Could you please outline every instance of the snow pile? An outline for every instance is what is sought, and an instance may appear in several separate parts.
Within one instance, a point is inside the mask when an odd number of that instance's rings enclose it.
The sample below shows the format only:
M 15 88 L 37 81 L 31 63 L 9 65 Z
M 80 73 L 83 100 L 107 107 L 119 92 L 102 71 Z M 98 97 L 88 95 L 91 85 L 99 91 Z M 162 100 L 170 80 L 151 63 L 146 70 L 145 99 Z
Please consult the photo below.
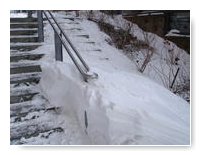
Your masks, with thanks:
M 40 84 L 43 91 L 45 95 L 48 99 L 52 105 L 63 108 L 62 110 L 66 113 L 72 117 L 75 116 L 78 120 L 81 129 L 86 132 L 93 142 L 95 144 L 109 144 L 108 139 L 108 122 L 107 117 L 103 105 L 101 94 L 98 93 L 98 90 L 96 90 L 85 83 L 83 81 L 76 69 L 72 66 L 68 64 L 64 63 L 57 62 L 53 64 L 52 63 L 48 64 L 48 63 L 42 65 L 42 78 Z M 88 120 L 88 129 L 85 124 Z M 87 116 L 85 118 L 85 111 Z
M 85 83 L 74 67 L 66 63 L 54 62 L 56 63 L 44 63 L 42 66 L 42 78 L 40 84 L 45 95 L 54 106 L 62 107 L 64 111 L 72 116 L 76 116 L 82 130 L 86 133 L 92 144 L 117 144 L 160 145 L 190 145 L 190 111 L 189 104 L 182 99 L 176 96 L 166 89 L 161 86 L 138 74 L 125 72 L 114 72 L 110 73 L 94 68 L 92 69 L 100 75 L 101 75 L 98 80 L 91 83 Z M 86 129 L 84 114 L 86 110 L 88 126 Z

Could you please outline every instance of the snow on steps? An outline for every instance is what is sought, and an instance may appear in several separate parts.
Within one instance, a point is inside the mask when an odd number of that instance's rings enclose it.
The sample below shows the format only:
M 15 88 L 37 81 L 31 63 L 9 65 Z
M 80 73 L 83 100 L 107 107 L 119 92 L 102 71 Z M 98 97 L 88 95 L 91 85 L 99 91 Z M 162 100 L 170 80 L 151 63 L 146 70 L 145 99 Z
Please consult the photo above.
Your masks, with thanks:
M 10 42 L 14 42 L 12 43 L 17 42 L 15 43 L 19 42 L 23 42 L 25 43 L 32 42 L 38 42 L 38 36 L 34 35 L 24 36 L 16 36 L 18 35 L 10 37 Z
M 40 64 L 36 62 L 32 61 L 31 63 L 31 60 L 29 64 L 29 62 L 19 62 L 11 63 L 10 66 L 10 74 L 15 74 L 24 73 L 37 72 L 41 72 Z
M 52 134 L 57 132 L 57 133 L 65 131 L 60 127 L 58 127 L 50 123 L 42 122 L 38 122 L 34 120 L 29 120 L 31 121 L 27 121 L 20 123 L 16 123 L 11 125 L 11 129 L 10 129 L 13 134 L 12 133 L 10 137 L 11 143 L 11 144 L 15 143 L 16 144 L 20 144 L 20 140 L 23 138 L 28 139 L 34 137 L 40 136 L 42 138 L 46 139 Z M 46 133 L 49 133 L 47 136 Z
M 42 45 L 39 43 L 32 44 L 30 43 L 24 43 L 22 44 L 10 44 L 10 50 L 26 51 L 29 51 L 34 50 L 40 46 Z
M 38 26 L 38 24 L 36 23 L 31 22 L 28 22 L 24 23 L 12 23 L 10 24 L 10 28 L 14 28 L 12 29 L 17 28 L 37 28 Z
M 10 84 L 15 84 L 28 83 L 26 82 L 31 83 L 36 83 L 36 85 L 39 81 L 41 76 L 40 72 L 31 72 L 33 73 L 28 73 L 12 74 L 10 76 Z
M 40 68 L 40 63 L 37 61 L 45 54 L 37 53 L 33 53 L 30 51 L 40 46 L 40 44 L 34 42 L 38 41 L 37 36 L 31 35 L 38 31 L 34 29 L 29 29 L 31 26 L 35 28 L 37 23 L 26 23 L 29 22 L 35 21 L 35 19 L 11 19 L 11 27 L 16 29 L 11 29 L 11 35 L 10 39 L 11 43 L 10 46 L 11 50 L 10 61 L 11 61 L 10 68 L 10 88 L 11 86 L 10 93 L 10 144 L 27 144 L 24 141 L 32 139 L 35 137 L 40 140 L 36 142 L 40 143 L 48 141 L 50 137 L 55 134 L 63 133 L 64 130 L 56 123 L 52 123 L 50 119 L 51 115 L 57 115 L 56 110 L 58 109 L 55 107 L 49 107 L 48 101 L 45 99 L 35 85 L 39 82 L 41 69 Z M 23 43 L 25 42 L 32 42 L 34 43 Z M 14 43 L 18 41 L 20 43 Z M 19 52 L 21 51 L 27 51 L 25 52 Z
M 22 60 L 37 60 L 41 59 L 44 54 L 34 54 L 26 52 L 22 53 L 16 52 L 14 54 L 13 52 L 10 56 L 10 61 L 12 62 L 16 62 Z
M 19 103 L 11 104 L 10 107 L 10 121 L 11 123 L 22 122 L 36 119 L 44 115 L 48 115 L 49 113 L 53 114 L 57 114 L 57 112 L 59 108 L 55 107 L 50 107 L 48 102 L 45 98 L 41 96 L 38 96 L 33 99 L 29 101 Z
M 33 35 L 37 33 L 37 29 L 11 29 L 10 32 L 11 37 L 12 36 L 23 35 Z
M 13 74 L 23 73 L 32 72 L 41 72 L 40 65 L 33 65 L 35 66 L 28 64 L 25 66 L 19 66 L 13 67 L 10 69 L 10 73 Z
M 33 97 L 37 95 L 39 95 L 38 89 L 34 86 L 30 86 L 32 85 L 28 86 L 23 86 L 15 87 L 11 87 L 10 92 L 10 102 L 11 104 L 18 103 L 26 101 L 32 100 Z
M 21 114 L 26 113 L 32 112 L 35 111 L 43 110 L 45 107 L 45 105 L 47 101 L 45 99 L 41 98 L 37 98 L 33 99 L 34 100 L 19 103 L 13 104 L 10 105 L 10 115 L 11 117 L 18 116 Z
M 10 137 L 10 141 L 11 145 L 28 145 L 35 144 L 33 145 L 52 144 L 58 145 L 61 144 L 86 144 L 89 142 L 85 139 L 84 134 L 77 130 L 77 126 L 75 118 L 71 117 L 70 116 L 70 120 L 65 113 L 58 113 L 57 108 L 50 105 L 46 99 L 39 97 L 37 97 L 32 100 L 27 102 L 25 102 L 12 104 L 10 105 L 11 113 L 10 112 L 11 117 L 10 132 L 11 136 Z M 77 139 L 73 139 L 74 136 Z
M 37 18 L 10 18 L 10 23 L 14 23 L 25 22 L 23 23 L 32 22 L 37 22 Z

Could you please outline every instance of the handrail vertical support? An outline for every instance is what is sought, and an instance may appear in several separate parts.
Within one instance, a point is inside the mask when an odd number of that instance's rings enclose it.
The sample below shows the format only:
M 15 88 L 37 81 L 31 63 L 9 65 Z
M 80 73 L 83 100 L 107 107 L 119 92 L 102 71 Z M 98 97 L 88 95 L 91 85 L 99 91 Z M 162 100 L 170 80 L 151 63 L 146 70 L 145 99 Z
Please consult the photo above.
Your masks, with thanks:
M 55 45 L 55 55 L 56 61 L 63 61 L 62 45 L 62 44 L 61 40 L 55 31 L 54 31 Z M 62 34 L 60 34 L 60 37 L 62 37 Z
M 84 81 L 88 82 L 89 81 L 92 79 L 98 79 L 98 74 L 91 72 L 89 67 L 83 59 L 79 53 L 73 45 L 72 43 L 67 36 L 54 17 L 51 13 L 50 11 L 46 11 L 49 13 L 49 15 L 46 15 L 48 14 L 44 11 L 41 12 L 45 15 L 45 16 L 49 23 L 52 27 L 54 31 L 55 45 L 55 53 L 56 61 L 63 61 L 62 45 L 64 47 L 68 54 L 78 70 L 82 74 Z M 50 17 L 48 16 L 50 15 L 54 22 L 54 24 L 50 19 Z M 82 66 L 76 61 L 78 60 L 81 64 Z M 74 53 L 72 55 L 71 49 Z M 67 41 L 68 44 L 67 45 L 65 41 Z M 70 49 L 67 47 L 70 46 Z
M 32 16 L 33 10 L 28 10 L 28 18 L 32 18 Z
M 38 41 L 40 42 L 44 42 L 44 38 L 43 25 L 43 19 L 42 10 L 38 10 L 37 12 L 38 24 Z
M 180 69 L 179 66 L 178 68 L 175 75 L 171 85 L 170 86 L 171 90 L 172 89 L 175 81 L 177 77 L 178 73 Z

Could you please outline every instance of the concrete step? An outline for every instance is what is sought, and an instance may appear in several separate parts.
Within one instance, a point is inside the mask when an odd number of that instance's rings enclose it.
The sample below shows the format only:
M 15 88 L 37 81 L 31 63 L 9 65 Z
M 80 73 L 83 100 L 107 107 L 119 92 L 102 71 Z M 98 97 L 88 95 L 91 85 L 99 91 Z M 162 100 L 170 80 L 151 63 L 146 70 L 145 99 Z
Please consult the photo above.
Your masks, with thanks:
M 75 24 L 76 25 L 80 23 L 74 22 L 70 22 L 66 24 Z
M 12 29 L 10 30 L 10 34 L 11 36 L 20 35 L 33 35 L 37 33 L 37 29 L 33 29 L 31 30 L 32 29 L 27 30 L 29 29 L 22 30 L 24 29 L 18 30 Z
M 29 84 L 34 84 L 34 85 L 39 83 L 40 77 L 41 79 L 41 74 L 38 72 L 34 73 L 27 73 L 15 74 L 11 74 L 10 79 L 10 84 L 14 84 L 17 85 L 24 84 L 24 82 L 27 86 L 27 82 Z
M 12 104 L 24 102 L 32 100 L 34 96 L 35 97 L 38 93 L 39 94 L 38 92 L 32 93 L 34 92 L 29 93 L 27 92 L 23 94 L 23 91 L 22 93 L 21 91 L 22 94 L 18 95 L 14 95 L 10 96 L 10 104 Z
M 56 127 L 47 123 L 42 123 L 34 122 L 36 123 L 28 124 L 29 125 L 24 124 L 16 126 L 10 128 L 10 138 L 11 144 L 20 144 L 20 139 L 24 138 L 27 139 L 39 136 L 47 139 L 50 135 L 56 132 L 57 133 L 64 132 L 64 130 L 60 127 Z M 15 142 L 18 140 L 19 140 L 19 143 Z
M 10 104 L 10 117 L 18 116 L 24 114 L 22 113 L 27 113 L 37 111 L 43 110 L 47 110 L 50 109 L 46 107 L 47 103 L 49 105 L 48 101 L 42 97 L 41 98 L 37 98 L 30 101 L 22 102 L 20 103 Z
M 82 31 L 84 29 L 78 28 L 70 28 L 65 30 L 74 31 Z
M 14 111 L 17 113 L 15 113 L 11 116 L 10 117 L 10 123 L 16 123 L 28 121 L 33 120 L 40 118 L 47 113 L 52 114 L 57 114 L 57 109 L 59 108 L 55 107 L 46 108 L 44 107 L 37 107 L 31 106 L 33 107 L 27 107 L 27 109 L 23 111 L 25 111 L 26 112 L 22 112 Z M 16 104 L 10 104 L 13 105 L 18 105 L 18 104 L 17 102 Z M 25 108 L 25 106 L 23 106 L 24 110 Z M 19 103 L 20 104 L 24 104 L 23 103 Z
M 21 86 L 23 87 L 11 88 L 10 89 L 10 104 L 19 103 L 29 101 L 33 99 L 34 96 L 35 98 L 36 94 L 39 98 L 41 96 L 35 86 Z
M 71 21 L 79 20 L 83 20 L 81 18 L 77 17 L 64 17 L 64 19 L 73 20 Z
M 10 26 L 10 28 L 37 28 L 38 26 L 38 24 L 36 23 L 11 23 Z
M 16 53 L 20 51 L 17 50 L 10 50 L 10 53 Z
M 25 45 L 19 45 L 15 44 L 17 45 L 12 45 L 10 46 L 10 50 L 24 51 L 29 51 L 34 50 L 40 46 L 42 45 L 37 44 L 39 45 L 35 44 L 31 44 L 27 45 L 29 44 Z
M 89 38 L 89 35 L 74 35 L 77 37 Z
M 18 22 L 16 23 L 21 22 L 37 22 L 37 18 L 10 18 L 10 23 L 15 23 Z
M 83 42 L 85 45 L 85 43 L 88 44 L 93 44 L 94 46 L 95 42 L 91 41 L 87 41 L 89 42 Z
M 11 62 L 10 64 L 10 68 L 22 67 L 31 66 L 36 66 L 41 64 L 37 61 L 33 61 L 29 60 L 31 61 L 27 61 L 15 62 Z
M 57 113 L 56 110 L 57 108 L 56 107 L 46 108 L 44 107 L 36 108 L 33 106 L 34 107 L 29 107 L 25 110 L 28 110 L 24 112 L 20 112 L 13 114 L 15 115 L 12 115 L 10 119 L 10 123 L 14 123 L 27 121 L 36 119 L 48 112 L 49 113 Z M 15 104 L 10 104 L 13 105 L 17 105 Z
M 24 62 L 14 62 L 10 64 L 10 74 L 14 74 L 25 73 L 37 72 L 41 72 L 40 64 L 36 61 L 28 61 Z
M 21 36 L 19 37 L 12 37 L 10 38 L 10 42 L 17 43 L 18 42 L 22 42 L 26 43 L 31 42 L 38 42 L 38 37 L 34 36 L 35 37 L 28 36 L 30 37 L 24 37 L 26 36 L 22 37 Z
M 100 49 L 86 49 L 81 51 L 92 52 L 102 52 L 102 50 Z
M 11 55 L 10 58 L 10 62 L 17 62 L 21 60 L 38 60 L 42 58 L 44 54 L 35 54 L 21 53 L 23 54 L 19 54 Z
M 35 111 L 22 113 L 18 113 L 17 115 L 11 117 L 10 119 L 10 123 L 17 123 L 26 121 L 33 120 L 39 118 L 44 112 L 45 114 L 45 109 L 35 109 Z
M 10 68 L 10 74 L 15 74 L 24 73 L 37 72 L 41 72 L 41 70 L 40 65 L 36 65 L 32 66 L 22 66 Z

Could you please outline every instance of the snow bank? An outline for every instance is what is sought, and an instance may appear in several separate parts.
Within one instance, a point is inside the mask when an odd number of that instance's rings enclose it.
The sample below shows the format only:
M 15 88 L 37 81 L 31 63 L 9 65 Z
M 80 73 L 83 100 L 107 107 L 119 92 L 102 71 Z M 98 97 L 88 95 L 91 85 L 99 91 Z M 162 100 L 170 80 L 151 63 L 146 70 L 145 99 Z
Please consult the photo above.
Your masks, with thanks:
M 99 79 L 90 83 L 85 83 L 78 72 L 75 67 L 67 63 L 56 62 L 52 63 L 44 62 L 42 65 L 42 77 L 40 83 L 41 89 L 52 105 L 62 107 L 62 111 L 64 111 L 72 117 L 76 117 L 80 126 L 80 130 L 83 130 L 92 144 L 112 144 L 116 145 L 120 144 L 129 145 L 190 145 L 190 108 L 189 104 L 166 89 L 141 75 L 134 73 L 130 73 L 122 71 L 114 72 L 106 72 L 100 69 L 92 68 L 92 70 L 99 74 Z M 88 122 L 88 128 L 84 125 Z
M 48 99 L 52 105 L 63 108 L 63 112 L 67 113 L 72 117 L 76 117 L 80 125 L 80 127 L 88 136 L 92 141 L 93 144 L 109 144 L 108 139 L 108 120 L 105 111 L 104 107 L 102 105 L 102 98 L 100 93 L 96 90 L 91 88 L 87 83 L 83 82 L 82 78 L 78 72 L 77 72 L 76 68 L 70 65 L 65 63 L 55 62 L 54 64 L 50 63 L 43 63 L 42 68 L 42 76 L 41 80 L 40 85 L 45 95 Z M 89 123 L 88 127 L 85 126 L 86 121 Z M 87 116 L 85 118 L 85 111 Z

